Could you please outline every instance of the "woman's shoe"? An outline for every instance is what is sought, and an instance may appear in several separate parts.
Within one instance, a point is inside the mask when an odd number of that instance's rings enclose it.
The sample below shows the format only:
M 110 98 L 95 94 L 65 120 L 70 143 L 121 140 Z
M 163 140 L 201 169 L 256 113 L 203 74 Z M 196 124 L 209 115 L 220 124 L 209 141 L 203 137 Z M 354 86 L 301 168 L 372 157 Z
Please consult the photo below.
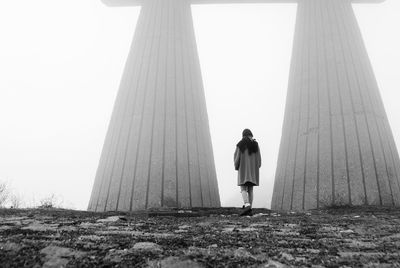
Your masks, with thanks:
M 247 206 L 243 208 L 241 214 L 240 212 L 239 216 L 246 216 L 250 214 L 251 212 L 251 206 Z

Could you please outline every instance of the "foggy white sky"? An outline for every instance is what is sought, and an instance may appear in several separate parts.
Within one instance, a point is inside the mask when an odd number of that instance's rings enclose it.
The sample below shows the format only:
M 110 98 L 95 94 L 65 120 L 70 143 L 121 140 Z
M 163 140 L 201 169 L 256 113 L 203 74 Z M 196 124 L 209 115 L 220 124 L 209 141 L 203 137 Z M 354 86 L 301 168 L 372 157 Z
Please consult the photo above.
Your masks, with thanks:
M 14 191 L 24 196 L 25 204 L 30 205 L 53 193 L 61 197 L 65 206 L 78 209 L 86 209 L 107 128 L 122 72 L 140 8 L 110 8 L 103 6 L 99 0 L 0 0 L 0 180 L 8 181 Z M 208 5 L 192 7 L 207 102 L 222 205 L 238 207 L 241 203 L 232 162 L 232 154 L 244 128 L 250 128 L 260 143 L 263 162 L 261 173 L 261 186 L 255 190 L 255 206 L 269 208 L 278 152 L 287 86 L 294 27 L 296 4 L 265 4 L 237 5 Z M 400 15 L 400 0 L 388 0 L 382 4 L 358 4 L 354 7 L 377 78 L 398 148 L 400 144 L 400 106 L 398 102 L 400 83 Z

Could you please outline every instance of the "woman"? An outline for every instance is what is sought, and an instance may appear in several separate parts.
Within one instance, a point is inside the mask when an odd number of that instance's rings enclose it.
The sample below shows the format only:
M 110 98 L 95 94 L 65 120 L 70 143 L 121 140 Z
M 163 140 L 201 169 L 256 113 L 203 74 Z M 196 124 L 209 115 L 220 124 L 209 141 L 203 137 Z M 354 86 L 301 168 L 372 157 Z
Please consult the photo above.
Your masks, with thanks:
M 242 140 L 237 144 L 235 153 L 234 154 L 234 160 L 235 170 L 238 170 L 238 186 L 240 186 L 244 204 L 242 213 L 240 215 L 242 216 L 251 214 L 251 210 L 253 199 L 253 186 L 259 186 L 259 169 L 261 166 L 261 157 L 259 147 L 257 141 L 253 138 L 253 134 L 249 129 L 245 129 L 242 133 Z

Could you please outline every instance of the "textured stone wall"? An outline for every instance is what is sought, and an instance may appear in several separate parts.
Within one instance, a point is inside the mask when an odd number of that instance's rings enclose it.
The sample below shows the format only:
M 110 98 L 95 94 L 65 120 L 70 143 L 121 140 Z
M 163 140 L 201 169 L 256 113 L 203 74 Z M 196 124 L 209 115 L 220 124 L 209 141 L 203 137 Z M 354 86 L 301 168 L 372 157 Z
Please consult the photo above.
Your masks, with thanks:
M 219 207 L 220 202 L 203 87 L 190 7 L 186 0 L 148 0 L 143 5 L 115 104 L 97 172 L 88 209 L 92 211 L 130 211 L 156 207 Z
M 272 203 L 272 209 L 301 210 L 333 205 L 400 205 L 400 190 L 399 186 L 400 164 L 399 157 L 375 78 L 350 1 L 346 0 L 306 0 L 299 2 L 288 93 Z

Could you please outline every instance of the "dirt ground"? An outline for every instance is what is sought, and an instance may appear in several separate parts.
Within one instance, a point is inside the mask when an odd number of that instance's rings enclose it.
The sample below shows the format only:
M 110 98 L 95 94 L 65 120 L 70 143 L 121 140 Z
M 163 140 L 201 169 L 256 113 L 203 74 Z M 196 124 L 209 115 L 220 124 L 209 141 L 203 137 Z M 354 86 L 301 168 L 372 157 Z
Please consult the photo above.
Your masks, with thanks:
M 237 217 L 240 210 L 235 208 L 178 210 L 161 210 L 131 214 L 125 213 L 96 213 L 66 210 L 20 210 L 4 209 L 0 210 L 0 267 L 7 267 L 299 267 L 400 267 L 400 209 L 364 207 L 360 208 L 334 208 L 327 210 L 318 210 L 305 213 L 280 213 L 262 209 L 255 209 L 253 217 Z

